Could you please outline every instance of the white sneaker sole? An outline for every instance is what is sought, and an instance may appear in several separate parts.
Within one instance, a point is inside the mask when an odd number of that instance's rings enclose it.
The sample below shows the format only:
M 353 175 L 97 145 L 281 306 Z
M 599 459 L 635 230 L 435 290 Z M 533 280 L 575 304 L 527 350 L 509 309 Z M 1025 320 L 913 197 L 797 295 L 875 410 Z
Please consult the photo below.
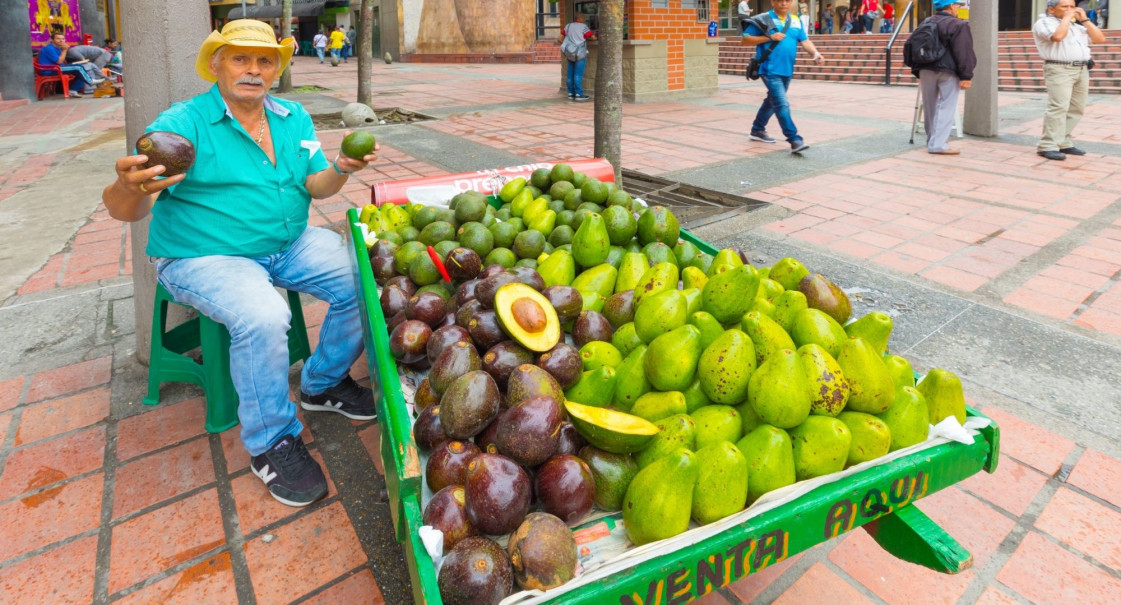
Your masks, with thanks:
M 297 502 L 286 499 L 272 492 L 264 478 L 257 470 L 250 465 L 251 472 L 265 483 L 266 488 L 269 494 L 276 500 L 281 503 L 291 507 L 300 508 L 308 506 L 320 500 L 326 496 L 326 492 L 321 496 L 306 502 Z
M 749 140 L 753 141 L 766 143 L 773 144 L 778 141 L 775 139 L 766 139 L 753 135 L 749 135 Z
M 301 401 L 300 405 L 304 410 L 313 411 L 325 411 L 338 413 L 352 420 L 369 420 L 374 419 L 377 417 L 376 413 L 368 415 L 362 415 L 356 414 L 342 410 L 331 405 L 318 405 L 307 402 Z

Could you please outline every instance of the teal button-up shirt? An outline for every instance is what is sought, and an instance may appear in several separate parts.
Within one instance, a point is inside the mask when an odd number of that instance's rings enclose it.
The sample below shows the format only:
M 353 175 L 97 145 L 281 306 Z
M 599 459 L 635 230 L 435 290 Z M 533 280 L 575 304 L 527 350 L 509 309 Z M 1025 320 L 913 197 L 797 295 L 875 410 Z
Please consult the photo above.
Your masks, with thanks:
M 330 166 L 319 147 L 311 117 L 298 103 L 266 96 L 265 107 L 274 147 L 276 166 L 272 164 L 264 152 L 229 112 L 227 105 L 215 84 L 208 92 L 174 105 L 163 113 L 148 127 L 148 131 L 170 131 L 184 136 L 195 146 L 196 158 L 183 181 L 161 192 L 153 208 L 146 252 L 149 256 L 175 258 L 221 255 L 260 257 L 280 252 L 292 244 L 306 229 L 311 198 L 305 186 L 307 177 Z

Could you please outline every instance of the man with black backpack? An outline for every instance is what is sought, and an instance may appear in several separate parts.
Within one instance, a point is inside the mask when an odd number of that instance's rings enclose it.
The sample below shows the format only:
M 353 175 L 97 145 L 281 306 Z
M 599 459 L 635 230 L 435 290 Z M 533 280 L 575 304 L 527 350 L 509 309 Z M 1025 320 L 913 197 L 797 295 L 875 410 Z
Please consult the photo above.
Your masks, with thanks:
M 972 34 L 967 22 L 957 18 L 961 0 L 934 0 L 933 4 L 937 12 L 923 21 L 911 34 L 904 46 L 904 62 L 918 79 L 924 112 L 924 126 L 927 136 L 927 153 L 942 155 L 958 155 L 961 151 L 948 147 L 948 140 L 956 115 L 959 90 L 969 89 L 977 60 L 973 49 Z

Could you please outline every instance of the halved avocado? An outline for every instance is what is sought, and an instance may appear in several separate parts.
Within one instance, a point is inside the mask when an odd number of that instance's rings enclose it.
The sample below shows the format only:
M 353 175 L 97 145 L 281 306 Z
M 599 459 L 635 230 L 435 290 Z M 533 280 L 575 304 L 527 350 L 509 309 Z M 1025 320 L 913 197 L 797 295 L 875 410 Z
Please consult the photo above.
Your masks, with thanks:
M 520 344 L 531 351 L 542 352 L 550 350 L 560 341 L 561 335 L 560 325 L 554 308 L 545 297 L 529 286 L 519 283 L 511 283 L 500 287 L 495 293 L 493 306 L 504 331 Z
M 629 414 L 606 408 L 588 406 L 572 401 L 566 401 L 565 405 L 570 421 L 579 433 L 591 444 L 605 451 L 622 454 L 638 452 L 645 448 L 659 431 L 658 427 L 645 419 Z

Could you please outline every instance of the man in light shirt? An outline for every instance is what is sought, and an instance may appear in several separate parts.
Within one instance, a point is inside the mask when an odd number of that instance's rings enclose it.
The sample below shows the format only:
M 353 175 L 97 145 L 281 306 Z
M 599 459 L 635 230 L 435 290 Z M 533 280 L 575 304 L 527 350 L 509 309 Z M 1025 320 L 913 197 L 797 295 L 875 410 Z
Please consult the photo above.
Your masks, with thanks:
M 741 27 L 741 33 L 746 30 L 747 24 L 752 12 L 748 0 L 741 0 L 737 7 L 737 12 Z
M 1048 103 L 1043 122 L 1043 134 L 1037 146 L 1037 154 L 1050 160 L 1064 160 L 1067 155 L 1084 155 L 1085 151 L 1074 146 L 1070 135 L 1081 118 L 1086 104 L 1091 56 L 1090 43 L 1105 43 L 1105 35 L 1087 16 L 1084 10 L 1075 6 L 1074 0 L 1048 0 L 1046 13 L 1042 14 L 1032 28 L 1034 40 L 1044 64 L 1045 83 L 1048 95 Z

